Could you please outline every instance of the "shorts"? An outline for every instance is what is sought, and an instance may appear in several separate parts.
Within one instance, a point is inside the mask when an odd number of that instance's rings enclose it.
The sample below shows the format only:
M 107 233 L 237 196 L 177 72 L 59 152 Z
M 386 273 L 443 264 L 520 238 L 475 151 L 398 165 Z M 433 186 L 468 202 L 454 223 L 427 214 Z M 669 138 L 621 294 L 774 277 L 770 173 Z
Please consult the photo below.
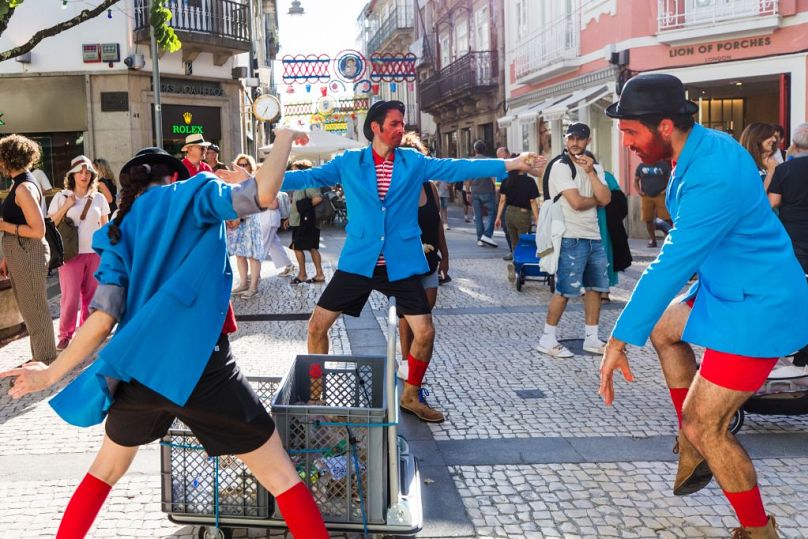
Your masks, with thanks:
M 368 277 L 340 270 L 336 271 L 317 303 L 318 306 L 330 311 L 343 313 L 356 317 L 360 316 L 362 310 L 371 292 L 375 290 L 389 297 L 395 297 L 398 310 L 405 315 L 415 315 L 430 314 L 431 310 L 419 274 L 395 281 L 388 281 L 387 267 L 383 265 L 375 267 L 372 277 Z
M 439 280 L 438 271 L 437 268 L 434 272 L 421 276 L 421 283 L 424 289 L 437 288 L 439 287 Z
M 288 248 L 299 251 L 306 251 L 314 249 L 319 249 L 320 237 L 320 229 L 316 227 L 310 226 L 302 227 L 301 225 L 296 227 L 292 227 L 292 241 Z
M 274 422 L 236 364 L 231 352 L 229 340 L 225 334 L 219 340 L 198 383 L 184 406 L 179 406 L 138 382 L 120 383 L 117 387 L 105 426 L 106 433 L 114 443 L 128 447 L 140 446 L 161 438 L 166 434 L 176 417 L 186 424 L 210 456 L 237 455 L 251 452 L 266 443 L 275 430 Z
M 700 366 L 699 373 L 701 377 L 723 388 L 741 392 L 755 392 L 762 386 L 777 363 L 779 358 L 760 358 L 721 352 L 712 349 L 706 348 Z M 684 302 L 692 309 L 696 298 L 692 297 Z
M 641 196 L 641 221 L 646 222 L 652 222 L 656 218 L 658 218 L 669 221 L 671 218 L 665 204 L 665 191 L 663 191 L 655 196 Z
M 601 240 L 597 240 L 570 238 L 562 238 L 555 284 L 557 294 L 570 298 L 580 297 L 582 289 L 600 292 L 609 292 L 608 261 Z

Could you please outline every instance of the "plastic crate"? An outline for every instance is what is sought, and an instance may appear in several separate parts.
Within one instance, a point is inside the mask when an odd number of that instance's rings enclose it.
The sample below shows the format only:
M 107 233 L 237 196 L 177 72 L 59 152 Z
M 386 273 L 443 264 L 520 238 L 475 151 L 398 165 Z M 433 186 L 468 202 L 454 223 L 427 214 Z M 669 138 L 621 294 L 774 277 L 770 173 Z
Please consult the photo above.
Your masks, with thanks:
M 233 456 L 209 457 L 191 431 L 180 420 L 175 420 L 161 447 L 162 511 L 177 515 L 215 516 L 214 504 L 218 502 L 218 512 L 221 517 L 255 519 L 267 519 L 272 517 L 273 503 L 271 495 L 261 486 L 243 463 Z M 280 377 L 247 377 L 265 408 L 270 409 L 272 399 L 280 384 Z M 214 483 L 218 479 L 218 500 L 214 495 Z M 216 468 L 218 460 L 218 478 Z
M 385 371 L 385 357 L 317 355 L 302 355 L 297 357 L 272 404 L 273 415 L 279 435 L 303 479 L 309 487 L 326 522 L 343 523 L 363 523 L 363 511 L 368 523 L 383 523 L 388 502 L 387 481 L 387 428 L 381 425 L 386 422 Z M 311 389 L 309 370 L 314 363 L 323 367 L 322 404 L 309 404 Z

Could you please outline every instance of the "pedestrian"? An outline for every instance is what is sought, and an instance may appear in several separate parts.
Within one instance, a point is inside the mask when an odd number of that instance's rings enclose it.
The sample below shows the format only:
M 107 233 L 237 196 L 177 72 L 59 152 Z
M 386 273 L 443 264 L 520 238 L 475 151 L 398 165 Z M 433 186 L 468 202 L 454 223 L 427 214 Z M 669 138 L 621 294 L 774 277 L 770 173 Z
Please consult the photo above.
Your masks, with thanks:
M 260 214 L 250 214 L 236 220 L 229 221 L 227 225 L 228 251 L 231 256 L 235 256 L 239 282 L 237 286 L 231 292 L 246 300 L 257 295 L 261 274 L 261 261 L 266 257 L 265 238 L 262 229 Z M 255 160 L 247 154 L 239 154 L 234 161 L 235 165 L 245 170 L 249 176 L 253 176 L 257 170 Z
M 2 239 L 3 257 L 0 263 L 0 276 L 10 278 L 15 299 L 30 337 L 30 347 L 33 360 L 49 364 L 57 355 L 53 327 L 49 311 L 46 291 L 50 250 L 45 237 L 45 226 L 41 203 L 44 197 L 30 171 L 31 167 L 40 160 L 41 150 L 36 142 L 20 135 L 8 135 L 0 139 L 0 173 L 12 179 L 13 184 L 2 205 L 0 227 L 3 234 Z
M 56 535 L 58 539 L 85 538 L 108 494 L 128 469 L 140 446 L 165 436 L 176 417 L 188 426 L 208 456 L 237 455 L 272 496 L 296 539 L 326 539 L 328 535 L 316 504 L 282 446 L 272 420 L 233 359 L 227 335 L 236 329 L 235 316 L 227 305 L 231 276 L 224 237 L 223 221 L 260 210 L 274 199 L 282 179 L 283 169 L 293 141 L 305 142 L 305 137 L 288 130 L 279 130 L 267 163 L 254 179 L 230 187 L 209 174 L 199 174 L 190 180 L 168 185 L 175 178 L 188 178 L 185 165 L 159 148 L 142 149 L 121 171 L 122 197 L 118 217 L 94 237 L 94 245 L 102 259 L 98 274 L 101 282 L 92 306 L 93 313 L 66 350 L 49 367 L 37 362 L 0 374 L 17 379 L 10 393 L 14 399 L 53 386 L 99 348 L 117 323 L 119 327 L 92 364 L 50 402 L 59 415 L 72 424 L 89 427 L 106 419 L 104 440 L 93 464 L 68 503 Z
M 443 181 L 437 181 L 436 184 L 440 201 L 440 216 L 442 225 L 445 230 L 450 230 L 450 227 L 448 223 L 448 206 L 450 190 L 450 183 Z
M 291 276 L 295 270 L 293 263 L 287 254 L 281 241 L 278 236 L 278 232 L 282 224 L 282 218 L 280 208 L 281 196 L 289 196 L 280 191 L 274 202 L 264 211 L 257 214 L 263 239 L 263 249 L 264 253 L 263 260 L 270 259 L 277 270 L 280 269 L 279 276 Z
M 493 238 L 494 226 L 496 217 L 495 204 L 495 197 L 496 187 L 494 178 L 488 177 L 464 181 L 465 191 L 470 195 L 474 216 L 478 246 L 498 247 Z M 482 140 L 478 140 L 473 143 L 474 153 L 473 159 L 486 159 L 485 153 L 487 149 L 486 145 Z M 483 224 L 484 211 L 488 218 L 487 223 Z
M 628 214 L 628 202 L 617 181 L 611 172 L 602 170 L 605 179 L 611 193 L 610 203 L 603 207 L 598 207 L 598 220 L 602 242 L 607 256 L 608 266 L 608 276 L 610 288 L 616 286 L 619 280 L 618 273 L 628 268 L 632 263 L 632 257 L 626 231 L 623 223 Z M 610 303 L 610 296 L 608 292 L 602 294 L 601 303 Z
M 109 206 L 111 219 L 117 209 L 118 185 L 115 178 L 115 175 L 108 161 L 102 158 L 97 158 L 92 162 L 93 168 L 98 172 L 98 191 L 103 195 Z
M 447 275 L 449 266 L 449 252 L 440 218 L 440 197 L 436 182 L 425 182 L 419 198 L 418 215 L 418 224 L 421 231 L 421 240 L 429 269 L 421 278 L 421 282 L 426 294 L 430 309 L 434 308 L 437 298 L 439 283 L 439 274 Z M 413 340 L 413 333 L 405 317 L 399 316 L 399 330 L 402 359 L 408 358 Z M 428 151 L 416 133 L 408 132 L 403 137 L 400 147 L 414 149 L 424 155 L 428 155 Z M 399 376 L 406 380 L 408 372 L 408 364 L 402 360 Z M 408 410 L 414 413 L 418 410 Z
M 808 123 L 802 123 L 794 130 L 792 138 L 794 149 L 794 158 L 776 168 L 768 192 L 768 197 L 771 207 L 779 210 L 779 217 L 791 240 L 795 255 L 807 277 L 808 275 Z M 795 366 L 808 366 L 808 346 L 801 349 L 794 357 L 793 362 Z
M 637 166 L 634 177 L 634 187 L 641 197 L 641 207 L 640 218 L 645 224 L 649 239 L 646 247 L 655 249 L 658 245 L 656 235 L 656 220 L 660 219 L 669 224 L 672 222 L 670 215 L 666 207 L 666 191 L 672 168 L 668 161 L 661 160 L 652 164 L 641 163 Z
M 555 291 L 549 303 L 544 331 L 539 341 L 538 350 L 547 355 L 558 358 L 572 357 L 573 353 L 557 341 L 557 327 L 570 298 L 578 298 L 584 292 L 584 351 L 596 354 L 603 354 L 603 344 L 598 335 L 598 331 L 602 293 L 609 292 L 608 263 L 601 236 L 596 207 L 605 206 L 611 201 L 611 193 L 605 181 L 595 170 L 595 159 L 585 154 L 590 139 L 590 129 L 586 124 L 578 122 L 569 125 L 565 137 L 566 150 L 547 165 L 544 176 L 547 180 L 545 199 L 558 197 L 566 229 L 562 236 L 559 252 Z
M 776 124 L 772 124 L 772 125 L 776 139 L 772 151 L 772 156 L 778 164 L 785 163 L 786 153 L 783 149 L 782 145 L 785 138 L 785 131 L 782 125 Z
M 808 344 L 808 326 L 793 321 L 808 319 L 808 285 L 785 230 L 769 207 L 754 161 L 730 135 L 707 129 L 693 121 L 699 106 L 686 99 L 684 86 L 678 78 L 664 74 L 641 74 L 628 80 L 618 102 L 607 107 L 607 115 L 618 120 L 624 146 L 632 148 L 644 162 L 653 163 L 665 158 L 677 163 L 669 188 L 668 204 L 675 223 L 659 256 L 640 278 L 609 339 L 601 365 L 599 392 L 608 406 L 614 402 L 613 372 L 619 369 L 627 380 L 633 380 L 625 345 L 644 346 L 649 336 L 658 354 L 680 425 L 675 451 L 680 456 L 673 491 L 675 495 L 690 495 L 707 485 L 714 475 L 741 522 L 732 537 L 776 538 L 775 521 L 765 511 L 752 461 L 728 428 L 732 417 L 761 386 L 780 357 Z M 699 277 L 686 294 L 673 302 L 677 293 L 695 272 Z M 699 368 L 690 343 L 706 348 Z
M 316 219 L 315 207 L 324 201 L 321 190 L 317 188 L 308 188 L 294 191 L 291 197 L 290 213 L 288 225 L 292 231 L 292 241 L 289 248 L 293 250 L 298 264 L 298 273 L 290 282 L 295 285 L 303 283 L 325 283 L 325 277 L 319 252 L 320 234 L 319 224 Z M 307 170 L 312 168 L 313 164 L 308 160 L 297 160 L 290 165 L 289 170 Z M 307 273 L 305 252 L 309 252 L 310 257 L 315 268 L 315 276 L 309 279 Z
M 414 150 L 399 148 L 404 132 L 404 104 L 399 101 L 378 101 L 371 106 L 364 121 L 363 133 L 372 145 L 360 150 L 349 150 L 317 168 L 287 171 L 283 189 L 296 189 L 342 184 L 350 218 L 346 231 L 347 235 L 337 270 L 319 300 L 309 321 L 308 332 L 308 353 L 329 353 L 328 331 L 342 313 L 359 316 L 372 290 L 394 297 L 414 334 L 408 357 L 408 375 L 400 401 L 404 410 L 414 412 L 419 418 L 433 422 L 443 421 L 443 414 L 421 399 L 421 384 L 432 354 L 434 334 L 431 312 L 420 277 L 429 270 L 421 240 L 421 231 L 417 223 L 419 194 L 423 189 L 422 184 L 432 179 L 454 182 L 483 177 L 504 177 L 510 169 L 526 170 L 534 166 L 537 156 L 530 153 L 511 160 L 481 159 L 454 160 L 429 158 Z
M 77 254 L 68 260 L 58 269 L 61 294 L 59 330 L 57 351 L 65 350 L 77 328 L 77 316 L 79 327 L 85 323 L 89 316 L 89 306 L 98 285 L 95 276 L 101 258 L 92 248 L 93 234 L 109 221 L 110 208 L 105 197 L 98 190 L 98 174 L 89 158 L 81 155 L 71 160 L 71 168 L 65 175 L 63 190 L 52 198 L 48 213 L 57 228 L 66 218 L 77 228 L 78 244 Z
M 207 149 L 205 153 L 205 161 L 214 173 L 215 171 L 228 169 L 224 163 L 219 160 L 220 150 L 219 146 L 215 144 L 210 144 Z
M 182 161 L 188 171 L 191 178 L 200 172 L 212 172 L 211 168 L 205 161 L 205 156 L 207 148 L 212 144 L 205 141 L 201 134 L 193 134 L 187 136 L 185 140 L 185 145 L 181 148 L 181 152 L 185 152 L 185 156 Z
M 507 260 L 513 261 L 513 249 L 519 242 L 519 236 L 530 232 L 532 224 L 538 222 L 539 207 L 538 203 L 539 193 L 535 180 L 526 174 L 511 171 L 508 176 L 501 184 L 499 194 L 499 202 L 496 215 L 495 226 L 499 229 L 503 224 L 503 213 L 504 215 L 505 230 L 511 252 Z M 508 264 L 508 278 L 512 283 L 515 279 L 515 269 L 513 264 Z
M 741 132 L 740 143 L 753 158 L 764 186 L 764 191 L 767 191 L 774 173 L 774 171 L 778 163 L 772 154 L 775 149 L 776 139 L 775 128 L 770 124 L 759 122 L 752 122 Z

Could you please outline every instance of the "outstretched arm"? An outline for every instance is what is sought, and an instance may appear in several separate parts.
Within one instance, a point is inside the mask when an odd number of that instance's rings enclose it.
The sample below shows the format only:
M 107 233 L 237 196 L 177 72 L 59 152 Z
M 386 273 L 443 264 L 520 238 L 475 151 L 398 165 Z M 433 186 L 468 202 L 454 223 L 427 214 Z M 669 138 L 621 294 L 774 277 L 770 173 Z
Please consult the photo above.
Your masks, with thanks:
M 518 157 L 510 159 L 448 159 L 426 158 L 425 178 L 433 180 L 439 180 L 451 182 L 463 181 L 468 179 L 490 177 L 503 178 L 511 171 L 526 172 L 537 166 L 541 166 L 547 159 L 532 153 L 523 153 Z
M 272 151 L 263 164 L 258 170 L 256 176 L 256 181 L 258 185 L 258 200 L 262 208 L 267 208 L 275 199 L 284 179 L 284 174 L 293 142 L 304 144 L 308 142 L 308 136 L 301 132 L 288 129 L 278 129 L 275 133 L 275 139 Z

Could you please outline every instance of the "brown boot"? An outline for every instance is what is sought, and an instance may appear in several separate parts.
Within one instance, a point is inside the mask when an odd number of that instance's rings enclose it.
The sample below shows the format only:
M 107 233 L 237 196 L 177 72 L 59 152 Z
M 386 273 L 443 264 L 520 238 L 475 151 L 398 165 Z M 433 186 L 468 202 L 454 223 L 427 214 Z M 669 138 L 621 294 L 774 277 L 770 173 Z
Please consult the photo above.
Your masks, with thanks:
M 702 489 L 709 484 L 712 479 L 713 475 L 704 458 L 689 441 L 680 430 L 677 436 L 677 441 L 672 452 L 679 454 L 678 467 L 673 489 L 674 496 L 682 496 L 692 494 Z
M 444 416 L 441 412 L 431 408 L 421 396 L 421 388 L 405 382 L 400 401 L 400 406 L 403 411 L 410 413 L 414 415 L 424 422 L 439 423 L 444 421 Z
M 775 518 L 769 515 L 767 525 L 760 527 L 743 527 L 735 528 L 732 533 L 731 539 L 779 539 L 778 533 L 777 535 Z

